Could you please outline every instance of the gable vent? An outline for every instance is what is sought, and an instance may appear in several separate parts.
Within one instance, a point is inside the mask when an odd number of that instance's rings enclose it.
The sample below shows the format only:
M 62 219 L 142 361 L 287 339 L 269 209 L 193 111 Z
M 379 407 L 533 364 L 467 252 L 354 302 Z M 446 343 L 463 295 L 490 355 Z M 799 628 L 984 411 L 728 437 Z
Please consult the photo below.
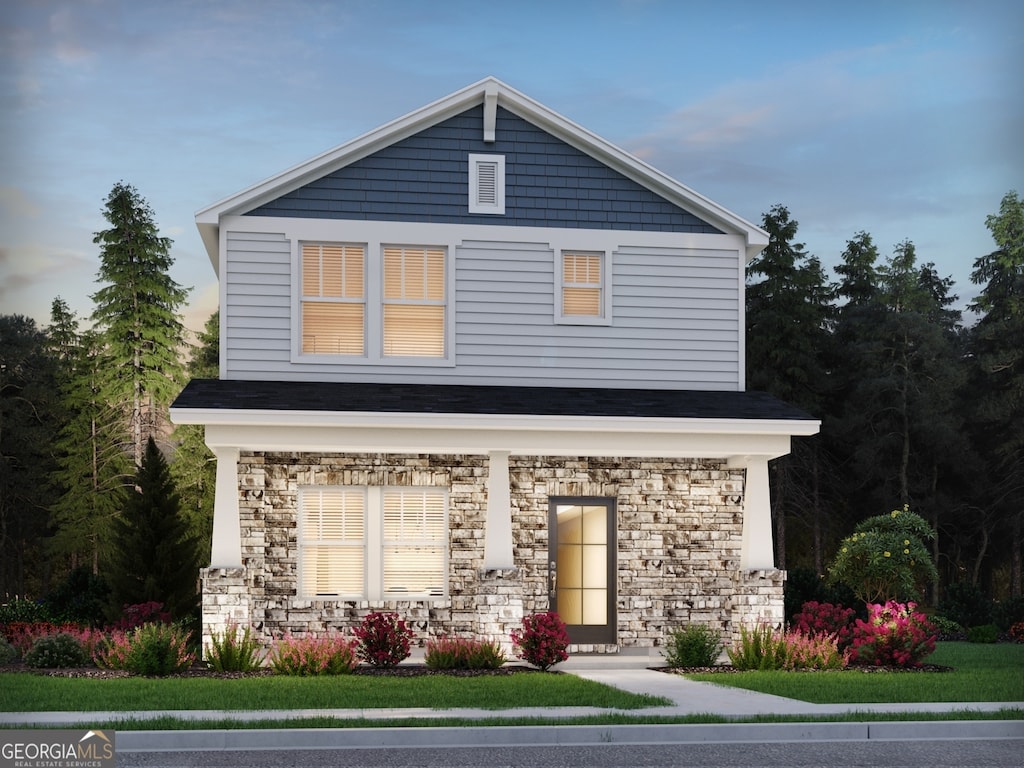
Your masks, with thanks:
M 469 213 L 505 214 L 504 196 L 505 170 L 504 163 L 506 158 L 502 155 L 483 155 L 469 154 Z

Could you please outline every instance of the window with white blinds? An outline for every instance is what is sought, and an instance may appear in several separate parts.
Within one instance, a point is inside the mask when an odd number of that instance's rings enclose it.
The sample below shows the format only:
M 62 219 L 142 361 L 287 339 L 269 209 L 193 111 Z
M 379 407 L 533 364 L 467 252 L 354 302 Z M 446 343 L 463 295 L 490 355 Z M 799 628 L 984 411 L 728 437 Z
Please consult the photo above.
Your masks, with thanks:
M 445 248 L 384 246 L 383 251 L 383 355 L 389 357 L 432 357 L 443 358 L 445 354 L 446 303 Z
M 335 596 L 339 598 L 386 599 L 438 597 L 447 593 L 447 490 L 438 488 L 333 488 L 303 488 L 300 493 L 300 591 L 303 596 Z
M 561 314 L 563 318 L 601 318 L 603 314 L 604 295 L 603 254 L 597 253 L 565 252 L 562 256 Z
M 365 247 L 358 245 L 323 244 L 306 243 L 302 245 L 301 263 L 301 349 L 303 354 L 360 355 L 365 354 Z

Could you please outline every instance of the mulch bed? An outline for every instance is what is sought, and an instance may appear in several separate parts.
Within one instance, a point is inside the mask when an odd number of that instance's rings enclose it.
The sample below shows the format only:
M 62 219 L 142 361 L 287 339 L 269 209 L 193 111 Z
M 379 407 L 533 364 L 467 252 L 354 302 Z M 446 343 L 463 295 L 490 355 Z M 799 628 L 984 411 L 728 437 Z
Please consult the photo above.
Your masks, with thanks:
M 396 667 L 378 668 L 361 665 L 354 670 L 353 674 L 360 676 L 395 677 L 413 677 L 443 675 L 459 677 L 506 676 L 527 673 L 536 673 L 541 671 L 531 667 L 515 665 L 508 665 L 492 670 L 468 670 L 464 669 L 434 670 L 428 668 L 423 664 L 402 664 Z M 51 677 L 108 679 L 135 677 L 133 673 L 122 670 L 109 670 L 92 667 L 38 669 L 27 666 L 21 660 L 7 665 L 0 665 L 0 673 L 10 673 L 19 672 Z M 183 672 L 165 676 L 169 678 L 199 678 L 222 679 L 256 678 L 274 676 L 273 670 L 267 669 L 244 673 L 234 672 L 216 672 L 205 666 L 202 662 L 198 662 L 189 669 Z

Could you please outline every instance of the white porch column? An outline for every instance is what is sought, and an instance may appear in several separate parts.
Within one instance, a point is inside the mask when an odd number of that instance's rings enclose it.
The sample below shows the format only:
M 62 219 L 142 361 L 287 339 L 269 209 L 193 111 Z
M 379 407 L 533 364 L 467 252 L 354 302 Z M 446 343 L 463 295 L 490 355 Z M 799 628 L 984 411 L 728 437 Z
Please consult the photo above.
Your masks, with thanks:
M 211 567 L 220 568 L 242 567 L 239 509 L 238 466 L 240 450 L 234 447 L 217 447 L 212 449 L 217 459 Z
M 510 569 L 514 568 L 511 513 L 509 459 L 510 451 L 490 451 L 488 457 L 487 502 L 485 523 L 484 570 Z
M 746 458 L 746 472 L 740 568 L 744 570 L 768 570 L 775 569 L 769 481 L 768 461 L 766 457 L 751 456 Z

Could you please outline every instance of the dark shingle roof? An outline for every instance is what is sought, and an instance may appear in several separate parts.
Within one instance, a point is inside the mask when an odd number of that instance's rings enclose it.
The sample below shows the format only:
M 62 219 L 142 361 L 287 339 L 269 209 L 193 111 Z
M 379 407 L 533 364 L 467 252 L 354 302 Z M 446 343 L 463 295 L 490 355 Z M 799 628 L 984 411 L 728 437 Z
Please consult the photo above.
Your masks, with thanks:
M 436 413 L 512 415 L 779 420 L 814 420 L 809 414 L 766 393 L 748 392 L 578 388 L 574 387 L 479 386 L 467 385 L 289 382 L 196 379 L 190 382 L 171 407 L 187 409 L 411 413 Z

